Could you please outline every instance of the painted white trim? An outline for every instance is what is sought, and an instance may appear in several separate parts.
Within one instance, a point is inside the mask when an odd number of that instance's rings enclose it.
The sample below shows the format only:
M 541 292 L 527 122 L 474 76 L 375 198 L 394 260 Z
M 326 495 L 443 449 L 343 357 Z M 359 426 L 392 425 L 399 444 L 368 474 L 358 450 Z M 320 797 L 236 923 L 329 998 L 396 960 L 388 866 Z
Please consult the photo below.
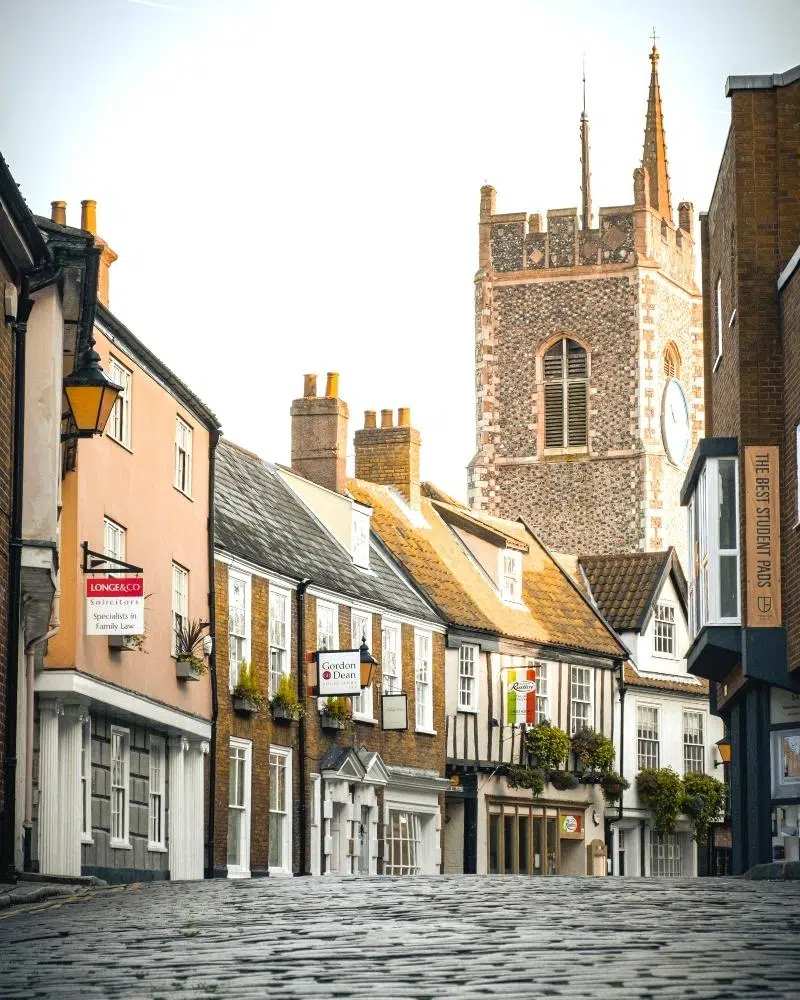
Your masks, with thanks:
M 229 756 L 231 749 L 245 749 L 244 767 L 245 775 L 244 801 L 242 835 L 242 855 L 246 862 L 243 866 L 227 866 L 228 878 L 251 878 L 250 863 L 252 808 L 252 741 L 234 736 L 229 736 Z
M 166 774 L 167 770 L 166 743 L 165 738 L 150 733 L 148 756 L 148 851 L 167 851 L 166 838 Z M 159 788 L 155 790 L 160 796 L 160 808 L 159 825 L 161 833 L 161 839 L 157 841 L 151 840 L 152 825 L 151 804 L 151 794 L 155 791 L 152 787 L 152 772 L 153 760 L 155 756 L 159 756 L 161 780 Z
M 376 723 L 375 714 L 375 693 L 374 684 L 362 689 L 360 694 L 351 699 L 353 710 L 353 718 L 359 721 Z M 363 616 L 367 622 L 365 639 L 369 648 L 372 644 L 372 631 L 373 625 L 372 614 L 359 606 L 352 606 L 351 611 L 351 646 L 359 649 L 361 642 L 361 637 L 355 634 L 353 630 L 353 621 L 355 616 Z M 368 711 L 356 711 L 356 699 L 359 703 L 366 700 L 367 691 L 369 692 Z
M 292 876 L 292 859 L 293 825 L 292 821 L 293 807 L 292 791 L 293 787 L 292 778 L 292 748 L 278 745 L 270 745 L 268 753 L 285 758 L 285 779 L 284 784 L 286 796 L 285 831 L 285 836 L 283 844 L 283 864 L 279 867 L 268 866 L 269 875 Z M 268 806 L 269 822 L 272 822 L 272 810 Z
M 187 734 L 207 740 L 211 738 L 211 723 L 149 699 L 140 694 L 119 688 L 74 670 L 44 669 L 37 676 L 35 682 L 35 692 L 40 695 L 45 694 L 65 695 L 74 694 L 116 709 L 124 715 L 134 716 L 176 734 Z
M 238 556 L 222 551 L 215 551 L 215 561 L 228 566 L 233 570 L 254 575 L 266 580 L 271 584 L 294 591 L 297 586 L 297 581 L 269 571 L 258 565 Z
M 230 609 L 232 605 L 232 591 L 234 582 L 245 586 L 244 628 L 244 654 L 243 659 L 249 662 L 252 658 L 252 580 L 252 576 L 229 567 L 228 578 L 228 609 L 227 623 L 229 690 L 232 695 L 235 686 L 233 669 L 231 669 L 230 654 L 231 645 L 230 640 Z M 239 665 L 237 663 L 236 676 L 236 681 L 238 684 Z
M 307 593 L 325 602 L 334 603 L 350 607 L 356 605 L 363 610 L 383 617 L 384 615 L 394 621 L 400 621 L 404 624 L 430 631 L 445 634 L 447 630 L 446 625 L 435 622 L 401 614 L 394 608 L 385 608 L 379 605 L 350 596 L 348 596 L 315 586 L 310 586 Z
M 123 788 L 125 793 L 124 802 L 124 812 L 122 817 L 124 836 L 120 838 L 116 837 L 110 831 L 109 846 L 116 849 L 133 849 L 130 840 L 130 769 L 131 737 L 130 728 L 112 725 L 110 729 L 110 746 L 113 751 L 114 736 L 120 736 L 123 753 L 122 759 L 124 774 L 124 781 L 122 785 L 115 786 L 113 782 L 113 760 L 110 769 L 110 807 L 113 811 L 113 792 L 115 787 Z M 113 827 L 113 817 L 110 823 Z
M 282 672 L 283 676 L 289 676 L 291 672 L 292 654 L 292 592 L 287 588 L 270 583 L 269 588 L 267 609 L 268 613 L 267 620 L 267 692 L 269 699 L 275 696 L 277 690 L 272 690 L 272 659 L 271 654 L 273 649 L 283 649 L 285 655 Z M 285 638 L 283 647 L 274 646 L 271 640 L 271 633 L 273 617 L 272 612 L 272 605 L 273 597 L 283 597 L 286 603 L 285 630 Z

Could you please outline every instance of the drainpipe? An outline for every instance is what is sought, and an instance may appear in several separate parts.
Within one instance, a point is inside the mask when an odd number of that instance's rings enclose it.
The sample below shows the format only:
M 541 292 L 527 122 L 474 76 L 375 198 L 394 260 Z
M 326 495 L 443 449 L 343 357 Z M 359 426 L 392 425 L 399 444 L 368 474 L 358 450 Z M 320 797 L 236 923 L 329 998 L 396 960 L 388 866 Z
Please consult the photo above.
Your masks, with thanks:
M 620 716 L 620 735 L 619 739 L 620 749 L 620 754 L 619 771 L 620 777 L 624 777 L 624 772 L 625 722 L 625 698 L 627 690 L 624 678 L 624 662 L 620 660 L 619 667 Z M 621 821 L 623 817 L 624 805 L 624 787 L 621 791 L 618 809 L 617 822 Z M 618 830 L 621 830 L 621 825 L 618 825 Z
M 307 790 L 306 743 L 305 712 L 298 721 L 299 793 L 300 857 L 299 862 L 299 875 L 310 874 L 306 858 L 307 854 L 308 833 L 306 821 L 307 815 L 306 794 Z M 297 608 L 297 691 L 301 704 L 305 707 L 306 695 L 306 680 L 304 642 L 305 631 L 304 626 L 305 594 L 312 581 L 308 578 L 303 578 L 299 583 L 296 590 Z
M 216 656 L 215 555 L 215 528 L 214 507 L 215 493 L 215 457 L 220 434 L 218 430 L 212 430 L 210 435 L 209 452 L 209 479 L 207 535 L 209 586 L 208 604 L 212 645 L 209 659 L 212 705 L 211 734 L 209 751 L 209 792 L 208 813 L 207 878 L 214 878 L 216 795 L 217 722 L 218 712 L 218 702 Z

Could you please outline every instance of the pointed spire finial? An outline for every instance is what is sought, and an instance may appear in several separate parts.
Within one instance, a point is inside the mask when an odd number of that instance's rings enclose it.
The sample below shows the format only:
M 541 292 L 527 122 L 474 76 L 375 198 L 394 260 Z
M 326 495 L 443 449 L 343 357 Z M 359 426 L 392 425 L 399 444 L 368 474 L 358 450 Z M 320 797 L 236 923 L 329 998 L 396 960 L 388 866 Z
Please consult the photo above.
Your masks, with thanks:
M 657 36 L 653 29 L 653 47 L 650 55 L 651 65 L 651 76 L 648 101 L 642 164 L 648 171 L 651 207 L 658 211 L 663 218 L 672 220 L 670 191 L 663 117 L 657 68 L 659 56 L 655 43 Z
M 584 230 L 590 229 L 592 221 L 591 195 L 590 190 L 589 149 L 589 124 L 586 112 L 586 88 L 585 57 L 584 53 L 583 62 L 583 108 L 580 125 L 581 151 L 581 164 L 582 168 L 581 181 L 582 209 L 582 226 Z

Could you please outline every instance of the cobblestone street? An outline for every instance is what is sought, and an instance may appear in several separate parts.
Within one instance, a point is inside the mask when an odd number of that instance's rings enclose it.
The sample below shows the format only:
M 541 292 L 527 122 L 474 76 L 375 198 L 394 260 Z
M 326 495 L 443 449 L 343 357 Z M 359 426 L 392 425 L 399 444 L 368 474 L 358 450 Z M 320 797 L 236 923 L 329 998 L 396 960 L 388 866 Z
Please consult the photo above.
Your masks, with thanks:
M 800 998 L 800 882 L 753 882 L 729 879 L 669 880 L 465 877 L 394 879 L 277 879 L 154 884 L 108 889 L 3 914 L 0 924 L 0 996 L 5 1000 L 24 997 L 241 998 L 369 997 L 384 1000 L 416 998 L 540 997 L 643 998 Z

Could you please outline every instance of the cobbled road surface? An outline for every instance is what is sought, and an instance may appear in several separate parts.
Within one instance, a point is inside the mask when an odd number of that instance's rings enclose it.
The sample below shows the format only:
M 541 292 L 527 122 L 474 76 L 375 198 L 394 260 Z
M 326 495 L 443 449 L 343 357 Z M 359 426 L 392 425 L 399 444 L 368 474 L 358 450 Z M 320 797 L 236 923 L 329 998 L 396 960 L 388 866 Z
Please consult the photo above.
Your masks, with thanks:
M 397 1000 L 556 997 L 627 1000 L 726 998 L 800 998 L 800 882 L 753 882 L 734 879 L 598 879 L 446 876 L 435 878 L 311 879 L 307 878 L 155 884 L 95 890 L 92 894 L 4 913 L 0 922 L 0 999 L 37 998 L 270 998 L 375 998 Z

